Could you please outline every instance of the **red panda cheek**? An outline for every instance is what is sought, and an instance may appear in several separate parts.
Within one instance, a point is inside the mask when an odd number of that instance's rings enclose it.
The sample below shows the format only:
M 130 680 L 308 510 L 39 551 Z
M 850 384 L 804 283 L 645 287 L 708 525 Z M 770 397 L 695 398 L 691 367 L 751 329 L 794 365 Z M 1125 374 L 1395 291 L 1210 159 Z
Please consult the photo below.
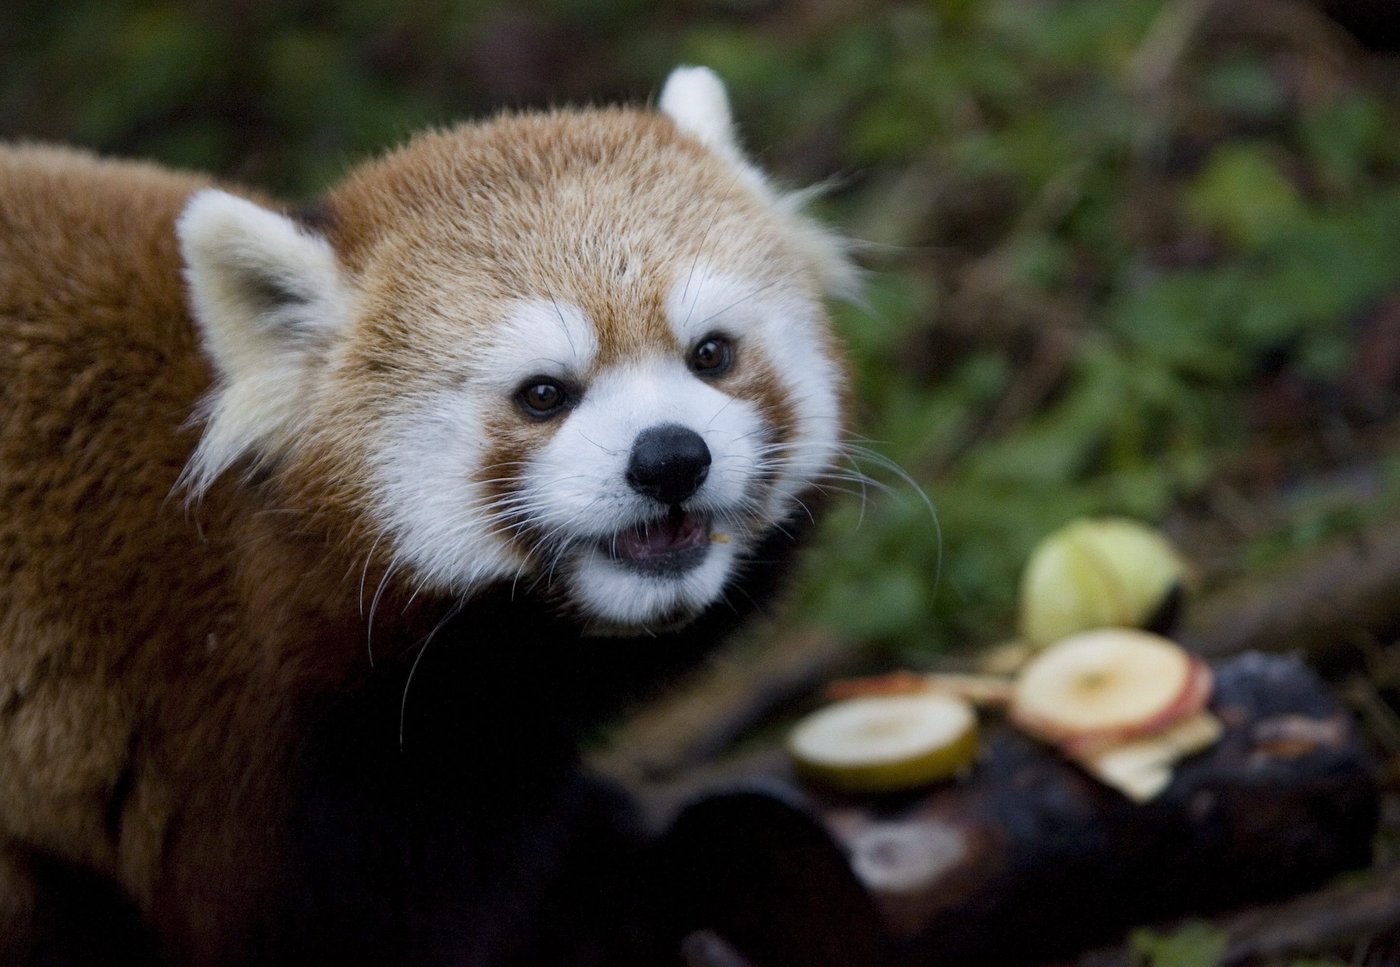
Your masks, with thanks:
M 778 376 L 776 370 L 766 358 L 749 358 L 726 389 L 732 395 L 751 401 L 759 412 L 767 432 L 766 443 L 775 447 L 781 447 L 792 442 L 797 434 L 797 420 L 790 398 L 790 391 Z
M 527 512 L 519 506 L 519 496 L 529 483 L 526 478 L 532 457 L 544 447 L 557 431 L 561 420 L 531 421 L 511 412 L 485 421 L 480 429 L 486 441 L 483 460 L 475 475 L 475 481 L 480 488 L 492 532 L 503 542 L 522 554 L 528 554 L 532 542 L 527 528 L 519 526 L 520 518 Z M 497 512 L 506 508 L 515 508 L 516 513 Z

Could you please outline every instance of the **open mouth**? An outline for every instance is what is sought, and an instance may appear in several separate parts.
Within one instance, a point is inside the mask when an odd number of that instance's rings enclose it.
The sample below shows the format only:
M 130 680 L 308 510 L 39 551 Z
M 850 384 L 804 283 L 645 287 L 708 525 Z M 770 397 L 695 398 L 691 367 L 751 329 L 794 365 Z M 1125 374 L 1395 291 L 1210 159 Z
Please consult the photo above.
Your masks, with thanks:
M 698 566 L 705 558 L 710 541 L 710 520 L 707 516 L 672 507 L 665 517 L 648 521 L 619 533 L 604 541 L 604 548 L 613 560 L 638 571 L 655 574 L 677 574 Z

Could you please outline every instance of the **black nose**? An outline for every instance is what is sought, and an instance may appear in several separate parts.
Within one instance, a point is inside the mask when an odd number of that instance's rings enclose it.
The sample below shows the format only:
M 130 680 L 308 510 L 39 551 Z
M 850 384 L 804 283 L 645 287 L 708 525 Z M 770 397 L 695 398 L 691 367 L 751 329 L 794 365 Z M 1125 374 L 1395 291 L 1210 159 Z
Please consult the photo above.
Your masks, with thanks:
M 644 430 L 634 441 L 626 476 L 629 484 L 637 492 L 668 505 L 677 505 L 692 495 L 706 479 L 711 462 L 711 455 L 703 439 L 694 431 L 676 424 L 664 424 Z

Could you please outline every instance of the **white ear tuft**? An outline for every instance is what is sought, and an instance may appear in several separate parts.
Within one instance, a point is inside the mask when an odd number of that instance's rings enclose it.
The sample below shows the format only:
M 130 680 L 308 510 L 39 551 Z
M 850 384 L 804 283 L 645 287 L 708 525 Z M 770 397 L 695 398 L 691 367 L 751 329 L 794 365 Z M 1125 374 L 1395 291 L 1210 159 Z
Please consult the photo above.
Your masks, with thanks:
M 192 196 L 176 225 L 194 309 L 217 365 L 237 364 L 250 336 L 256 334 L 274 341 L 338 327 L 343 316 L 344 294 L 335 255 L 326 240 L 299 227 L 289 218 L 222 191 L 207 189 Z
M 348 295 L 333 251 L 325 239 L 301 229 L 289 218 L 226 192 L 210 189 L 194 194 L 176 224 L 193 313 L 201 331 L 203 344 L 218 376 L 215 388 L 201 405 L 206 429 L 185 476 L 195 494 L 203 490 L 232 463 L 247 454 L 257 460 L 272 459 L 289 445 L 309 394 L 309 376 L 331 336 L 343 326 L 348 316 Z
M 703 67 L 683 66 L 674 69 L 662 89 L 658 105 L 681 130 L 730 163 L 742 182 L 772 208 L 787 230 L 789 241 L 809 262 L 826 294 L 840 298 L 857 298 L 861 287 L 859 272 L 850 258 L 850 244 L 803 214 L 802 208 L 815 191 L 784 192 L 774 187 L 758 168 L 746 159 L 738 144 L 724 83 L 711 69 Z
M 671 117 L 679 129 L 713 150 L 738 158 L 740 153 L 735 137 L 733 123 L 725 87 L 719 77 L 712 70 L 704 67 L 684 66 L 675 68 L 666 81 L 659 99 L 660 110 Z

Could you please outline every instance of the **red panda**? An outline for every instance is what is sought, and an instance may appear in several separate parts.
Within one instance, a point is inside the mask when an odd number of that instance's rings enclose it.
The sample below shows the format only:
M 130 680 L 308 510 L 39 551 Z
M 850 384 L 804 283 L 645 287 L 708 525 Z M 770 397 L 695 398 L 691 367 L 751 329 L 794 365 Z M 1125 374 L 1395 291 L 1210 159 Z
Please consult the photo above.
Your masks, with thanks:
M 651 675 L 693 658 L 770 590 L 810 502 L 841 452 L 845 376 L 822 300 L 853 285 L 843 243 L 800 213 L 801 195 L 779 192 L 738 149 L 722 84 L 705 68 L 680 68 L 668 79 L 656 110 L 608 108 L 514 115 L 424 134 L 352 172 L 306 213 L 200 176 L 49 147 L 0 148 L 0 963 L 568 964 L 665 962 L 647 928 L 646 854 L 620 803 L 577 765 L 577 728 Z

